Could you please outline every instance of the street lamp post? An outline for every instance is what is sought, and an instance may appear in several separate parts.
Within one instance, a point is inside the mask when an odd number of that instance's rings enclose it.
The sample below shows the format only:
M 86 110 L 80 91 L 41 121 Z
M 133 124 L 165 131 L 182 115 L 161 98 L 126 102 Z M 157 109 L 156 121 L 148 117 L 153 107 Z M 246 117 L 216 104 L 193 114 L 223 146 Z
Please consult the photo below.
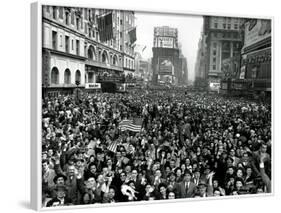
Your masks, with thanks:
M 79 98 L 78 96 L 78 92 L 79 94 L 78 88 L 80 84 L 80 81 L 78 80 L 76 80 L 75 83 L 77 87 L 76 90 L 76 98 L 77 102 Z

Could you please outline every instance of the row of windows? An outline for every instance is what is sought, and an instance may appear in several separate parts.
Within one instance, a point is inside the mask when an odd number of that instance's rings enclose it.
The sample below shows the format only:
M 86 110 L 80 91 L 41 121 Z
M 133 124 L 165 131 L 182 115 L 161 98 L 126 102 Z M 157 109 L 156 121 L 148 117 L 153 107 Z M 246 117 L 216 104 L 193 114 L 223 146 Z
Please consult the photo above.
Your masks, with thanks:
M 53 5 L 51 14 L 53 19 L 57 20 L 58 19 L 64 19 L 64 24 L 68 25 L 72 24 L 78 30 L 84 30 L 84 32 L 89 38 L 94 39 L 99 42 L 100 41 L 99 32 L 95 30 L 88 26 L 88 23 L 83 23 L 83 17 L 85 17 L 85 19 L 94 23 L 97 23 L 97 16 L 94 9 L 84 9 L 84 13 L 84 15 L 77 16 L 74 11 L 67 10 L 62 7 L 58 7 L 54 6 Z M 116 40 L 111 39 L 110 41 L 103 42 L 105 43 L 116 49 L 117 47 L 118 49 L 119 45 L 117 45 Z M 47 12 L 50 13 L 50 6 L 46 6 L 47 8 Z M 120 20 L 120 24 L 122 25 L 123 24 L 122 20 Z M 101 12 L 106 12 L 106 10 L 101 10 Z M 83 11 L 83 10 L 79 10 L 82 11 Z M 119 16 L 118 19 L 119 21 Z
M 74 40 L 76 44 L 76 54 L 79 55 L 80 55 L 80 40 L 78 40 L 70 39 L 70 37 L 66 35 L 64 37 L 65 45 L 65 52 L 70 53 L 70 47 L 73 52 L 74 48 Z M 58 33 L 56 31 L 52 31 L 52 48 L 55 50 L 59 49 L 58 48 Z M 60 42 L 59 46 L 62 47 L 63 45 L 63 37 L 61 34 L 60 37 Z M 70 45 L 70 40 L 71 40 L 71 44 Z
M 239 38 L 239 34 L 235 32 L 234 33 L 228 32 L 222 33 L 218 33 L 214 32 L 213 35 L 215 38 L 234 38 L 235 39 Z
M 59 71 L 57 67 L 53 67 L 51 71 L 51 84 L 59 84 L 59 75 L 60 75 Z M 64 72 L 64 84 L 71 84 L 71 73 L 69 69 L 66 69 Z M 75 73 L 75 82 L 78 81 L 81 83 L 81 73 L 78 69 Z
M 126 58 L 125 61 L 125 67 L 131 69 L 135 68 L 134 67 L 134 61 Z
M 215 21 L 214 26 L 215 29 L 221 28 L 224 29 L 229 29 L 227 30 L 233 29 L 238 30 L 238 26 L 239 27 L 237 23 L 233 24 L 233 27 L 231 23 L 225 24 L 227 23 L 223 23 L 222 26 L 219 26 L 219 23 L 216 23 Z

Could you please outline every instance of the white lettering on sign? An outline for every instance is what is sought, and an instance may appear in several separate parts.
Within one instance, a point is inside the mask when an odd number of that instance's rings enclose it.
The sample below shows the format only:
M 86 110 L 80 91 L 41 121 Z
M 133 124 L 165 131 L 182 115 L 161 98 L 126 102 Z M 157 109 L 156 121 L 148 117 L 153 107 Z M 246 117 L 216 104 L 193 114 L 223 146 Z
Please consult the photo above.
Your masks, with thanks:
M 101 88 L 101 84 L 99 83 L 86 83 L 85 86 L 86 89 L 100 89 Z

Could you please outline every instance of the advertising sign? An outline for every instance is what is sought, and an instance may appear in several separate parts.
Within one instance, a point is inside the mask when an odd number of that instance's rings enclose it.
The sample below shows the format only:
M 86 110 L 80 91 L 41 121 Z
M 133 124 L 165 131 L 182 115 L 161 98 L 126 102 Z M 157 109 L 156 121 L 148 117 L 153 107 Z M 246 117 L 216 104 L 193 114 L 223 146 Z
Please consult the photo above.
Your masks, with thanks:
M 85 86 L 86 89 L 101 89 L 101 83 L 86 83 Z
M 172 60 L 168 57 L 162 57 L 160 58 L 159 59 L 159 74 L 162 75 L 173 75 L 174 66 L 173 65 Z
M 266 38 L 271 36 L 271 20 L 257 19 L 252 19 L 245 24 L 245 36 L 244 47 L 246 47 L 258 42 Z
M 212 82 L 211 81 L 209 85 L 211 90 L 214 91 L 218 91 L 220 88 L 220 83 Z
M 174 48 L 174 38 L 170 37 L 158 37 L 158 43 L 157 47 L 168 48 Z
M 241 67 L 240 76 L 239 78 L 241 79 L 245 79 L 245 74 L 246 66 L 245 65 Z

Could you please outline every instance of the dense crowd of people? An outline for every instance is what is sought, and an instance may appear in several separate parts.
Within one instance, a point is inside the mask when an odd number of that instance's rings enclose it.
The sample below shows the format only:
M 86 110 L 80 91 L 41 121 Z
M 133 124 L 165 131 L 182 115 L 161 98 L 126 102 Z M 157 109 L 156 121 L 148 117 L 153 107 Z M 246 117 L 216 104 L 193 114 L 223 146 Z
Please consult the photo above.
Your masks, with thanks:
M 105 203 L 157 200 L 169 199 L 190 198 L 267 193 L 271 193 L 271 104 L 247 100 L 242 98 L 224 97 L 202 93 L 168 90 L 164 92 L 147 90 L 123 94 L 100 93 L 96 94 L 86 94 L 79 99 L 73 96 L 63 96 L 44 98 L 42 105 L 42 203 L 43 207 Z M 121 131 L 118 124 L 123 120 L 137 117 L 142 119 L 142 128 L 140 132 Z M 114 143 L 118 147 L 113 151 L 108 148 Z

